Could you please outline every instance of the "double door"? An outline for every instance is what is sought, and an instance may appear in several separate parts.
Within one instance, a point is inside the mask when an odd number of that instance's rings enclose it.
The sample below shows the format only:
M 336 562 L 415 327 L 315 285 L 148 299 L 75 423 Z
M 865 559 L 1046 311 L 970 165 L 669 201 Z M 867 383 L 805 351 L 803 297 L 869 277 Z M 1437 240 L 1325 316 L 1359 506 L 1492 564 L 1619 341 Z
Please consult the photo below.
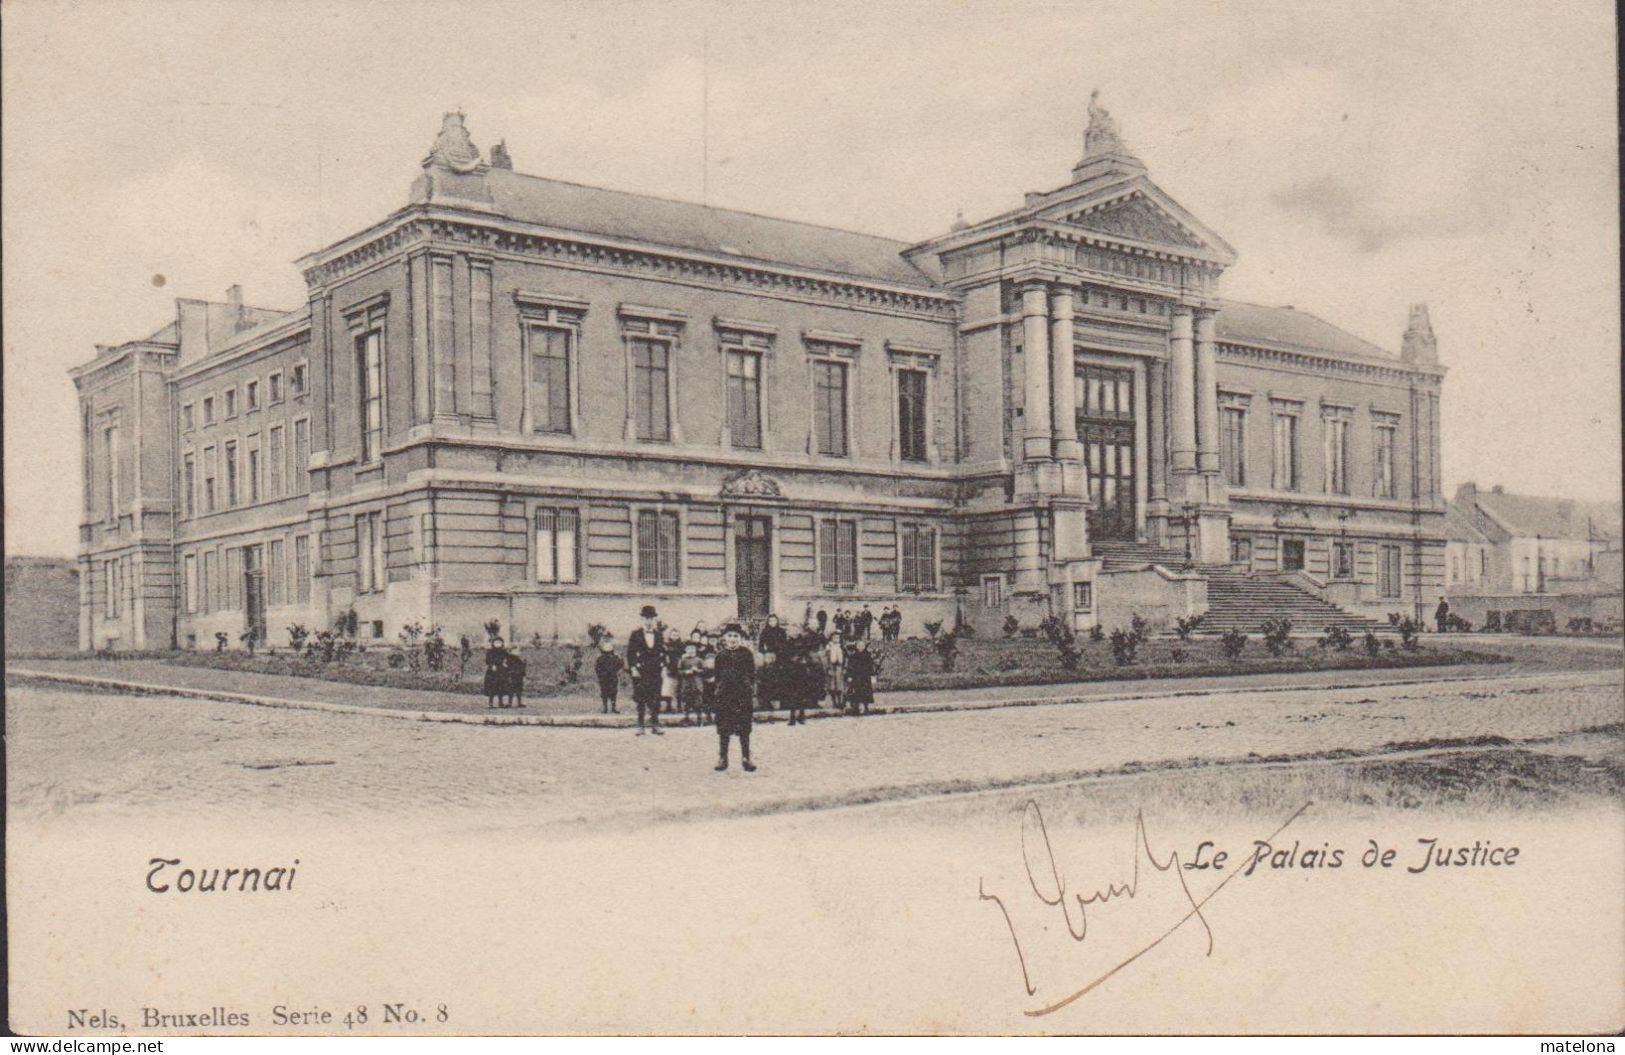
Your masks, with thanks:
M 1133 540 L 1137 533 L 1135 431 L 1133 371 L 1084 364 L 1077 369 L 1077 430 L 1084 454 L 1089 491 L 1089 529 L 1091 538 Z
M 765 618 L 771 611 L 772 590 L 771 581 L 771 545 L 772 517 L 761 515 L 741 515 L 734 518 L 735 562 L 735 582 L 739 618 L 752 620 Z

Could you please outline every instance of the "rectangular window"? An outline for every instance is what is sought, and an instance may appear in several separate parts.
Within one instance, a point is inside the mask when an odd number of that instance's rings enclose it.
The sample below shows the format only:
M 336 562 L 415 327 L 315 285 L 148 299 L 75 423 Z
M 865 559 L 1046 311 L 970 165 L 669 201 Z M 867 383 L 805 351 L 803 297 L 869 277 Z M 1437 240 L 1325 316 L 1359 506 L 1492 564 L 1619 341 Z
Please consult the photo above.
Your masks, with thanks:
M 825 360 L 816 360 L 812 363 L 814 378 L 814 428 L 816 453 L 828 456 L 846 457 L 849 450 L 847 412 L 847 364 Z
M 536 577 L 538 582 L 571 584 L 579 582 L 578 540 L 579 536 L 579 512 L 575 509 L 538 508 L 535 515 Z
M 294 602 L 302 604 L 309 602 L 311 594 L 311 573 L 309 536 L 301 535 L 294 538 L 293 585 Z
M 1333 543 L 1333 577 L 1339 579 L 1354 579 L 1355 559 L 1355 546 L 1353 542 L 1339 542 Z
M 210 549 L 204 553 L 203 560 L 202 597 L 203 611 L 220 611 L 220 586 L 218 549 Z
M 306 494 L 309 490 L 309 479 L 308 464 L 310 456 L 309 429 L 308 419 L 298 419 L 293 424 L 293 462 L 291 473 L 295 494 Z
M 933 592 L 937 589 L 936 572 L 936 530 L 930 526 L 915 524 L 903 524 L 900 528 L 902 566 L 900 580 L 901 589 L 906 592 Z
M 257 503 L 261 498 L 262 464 L 259 433 L 252 433 L 247 440 L 246 458 L 247 494 L 249 503 Z
M 203 505 L 204 511 L 212 513 L 217 509 L 217 455 L 215 446 L 209 446 L 204 449 L 204 482 Z
M 305 395 L 307 390 L 307 367 L 304 362 L 293 365 L 290 377 L 290 383 L 291 395 L 296 398 Z
M 192 431 L 195 427 L 195 409 L 194 404 L 189 403 L 182 406 L 182 427 L 183 431 Z
M 644 585 L 677 585 L 679 580 L 679 521 L 677 513 L 652 510 L 639 510 L 637 522 L 637 566 L 639 582 Z
M 1275 413 L 1273 421 L 1273 489 L 1280 491 L 1298 491 L 1297 452 L 1297 437 L 1298 415 L 1289 413 Z
M 530 348 L 530 384 L 529 391 L 531 428 L 536 432 L 570 433 L 573 428 L 571 408 L 571 348 L 575 331 L 562 328 L 534 326 L 529 330 Z
M 203 408 L 203 425 L 212 425 L 215 421 L 215 402 L 213 396 L 209 396 L 204 398 L 202 402 Z
M 268 606 L 280 606 L 286 603 L 285 592 L 285 543 L 282 538 L 271 539 L 267 547 L 265 584 L 266 602 Z
M 1401 596 L 1401 547 L 1394 545 L 1385 545 L 1380 547 L 1379 558 L 1378 579 L 1379 595 L 1384 598 L 1397 598 Z
M 1280 541 L 1281 565 L 1283 571 L 1303 571 L 1305 566 L 1305 554 L 1306 548 L 1304 539 L 1293 539 L 1287 538 Z
M 109 427 L 104 430 L 105 493 L 108 501 L 108 520 L 116 522 L 118 517 L 119 501 L 118 485 L 119 479 L 119 436 L 117 427 Z
M 225 610 L 235 611 L 242 609 L 243 569 L 242 558 L 243 550 L 239 547 L 228 547 L 225 551 Z
M 267 380 L 267 398 L 269 403 L 273 405 L 283 402 L 282 381 L 282 373 L 278 371 L 269 374 Z
M 184 594 L 185 611 L 190 614 L 198 611 L 199 589 L 197 559 L 195 554 L 187 554 L 183 560 Z
M 1073 584 L 1073 609 L 1078 612 L 1092 612 L 1092 582 L 1078 582 Z
M 228 507 L 235 507 L 238 503 L 238 474 L 237 445 L 235 441 L 227 441 L 224 445 L 226 499 Z
M 832 519 L 819 520 L 818 553 L 822 587 L 827 590 L 856 590 L 858 583 L 857 556 L 857 525 L 855 521 Z
M 278 498 L 283 495 L 285 454 L 284 426 L 272 426 L 268 431 L 266 494 L 268 498 Z
M 636 435 L 639 440 L 665 441 L 670 439 L 669 405 L 669 367 L 670 345 L 664 341 L 645 338 L 630 338 L 633 370 L 634 408 Z
M 1245 487 L 1247 482 L 1246 465 L 1246 410 L 1239 407 L 1221 407 L 1220 412 L 1220 445 L 1221 465 L 1228 484 L 1233 487 Z
M 385 547 L 380 513 L 356 514 L 355 527 L 357 546 L 357 591 L 363 593 L 383 591 L 385 584 Z
M 196 484 L 196 470 L 195 457 L 193 453 L 187 452 L 183 458 L 183 478 L 182 482 L 184 514 L 186 518 L 193 518 L 196 514 L 195 492 Z
M 245 396 L 246 410 L 253 411 L 259 409 L 259 382 L 256 380 L 251 380 L 246 383 L 245 390 Z
M 1232 536 L 1230 543 L 1230 563 L 1236 565 L 1251 569 L 1253 549 L 1251 538 L 1243 536 Z
M 747 448 L 760 448 L 762 444 L 761 401 L 761 370 L 762 356 L 756 352 L 730 349 L 727 353 L 727 408 L 730 437 L 733 446 Z
M 360 459 L 362 463 L 370 463 L 381 457 L 383 434 L 383 391 L 382 336 L 381 331 L 374 329 L 356 337 L 357 388 L 359 401 L 360 445 Z
M 1002 576 L 994 574 L 981 576 L 982 598 L 983 606 L 987 608 L 1002 608 L 1004 604 L 1004 580 Z
M 224 418 L 229 419 L 237 417 L 237 390 L 234 386 L 224 390 L 223 394 L 224 408 L 223 406 Z
M 1394 469 L 1397 428 L 1394 424 L 1379 424 L 1375 429 L 1374 476 L 1376 497 L 1391 498 L 1396 497 L 1395 473 Z
M 1347 440 L 1349 424 L 1348 418 L 1340 413 L 1323 416 L 1323 444 L 1324 488 L 1327 493 L 1349 494 L 1348 473 L 1348 449 Z
M 919 369 L 901 369 L 897 373 L 898 393 L 898 420 L 899 454 L 902 461 L 927 462 L 927 372 Z

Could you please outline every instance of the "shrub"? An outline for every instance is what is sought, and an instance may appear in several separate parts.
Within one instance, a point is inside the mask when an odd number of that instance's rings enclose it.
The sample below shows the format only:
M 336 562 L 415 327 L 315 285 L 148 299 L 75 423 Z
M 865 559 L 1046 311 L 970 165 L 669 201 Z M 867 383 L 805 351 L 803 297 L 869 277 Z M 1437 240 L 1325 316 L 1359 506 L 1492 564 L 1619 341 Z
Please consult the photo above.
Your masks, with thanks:
M 1140 639 L 1133 630 L 1125 631 L 1120 628 L 1112 631 L 1110 635 L 1110 646 L 1114 662 L 1121 667 L 1134 664 Z
M 1344 627 L 1334 625 L 1326 629 L 1324 636 L 1320 638 L 1318 643 L 1321 648 L 1334 648 L 1338 651 L 1349 651 L 1353 644 L 1353 638 L 1350 632 Z
M 1002 629 L 1003 635 L 1006 639 L 1015 637 L 1020 632 L 1021 628 L 1019 619 L 1013 615 L 1007 615 L 1003 622 Z
M 1221 647 L 1227 659 L 1236 660 L 1240 658 L 1248 640 L 1247 634 L 1242 630 L 1234 628 L 1223 633 L 1220 639 Z
M 1483 628 L 1483 632 L 1501 632 L 1503 628 L 1502 625 L 1502 613 L 1496 610 L 1492 610 L 1487 613 L 1485 622 Z
M 1184 663 L 1186 658 L 1186 653 L 1182 648 L 1175 647 L 1170 650 L 1170 658 L 1173 663 L 1180 664 Z
M 1176 620 L 1175 627 L 1175 632 L 1179 640 L 1183 642 L 1188 642 L 1193 634 L 1199 627 L 1203 619 L 1201 615 L 1191 617 L 1181 617 Z
M 1148 636 L 1148 622 L 1136 614 L 1131 619 L 1129 634 L 1134 639 L 1136 646 L 1144 643 Z
M 936 620 L 934 621 L 924 621 L 922 625 L 931 639 L 935 640 L 938 636 L 942 629 L 943 624 L 942 620 Z
M 1292 624 L 1289 619 L 1273 617 L 1262 621 L 1261 630 L 1266 648 L 1271 656 L 1280 656 L 1293 648 L 1290 638 Z
M 562 672 L 560 685 L 573 685 L 580 682 L 580 670 L 584 657 L 584 650 L 579 644 L 571 643 L 566 646 L 567 650 L 567 655 Z
M 1048 616 L 1041 623 L 1041 631 L 1056 649 L 1062 668 L 1070 673 L 1076 671 L 1081 661 L 1082 655 L 1076 644 L 1076 633 L 1064 620 L 1056 616 Z
M 943 672 L 950 673 L 954 671 L 958 648 L 958 634 L 952 631 L 933 636 L 933 647 L 940 658 Z M 937 627 L 940 631 L 940 622 Z
M 1103 627 L 1096 625 L 1089 629 L 1089 639 L 1093 642 L 1100 642 L 1104 640 L 1106 636 Z
M 428 633 L 424 643 L 424 651 L 426 660 L 430 670 L 438 672 L 443 669 L 447 650 L 447 646 L 439 626 L 435 626 Z
M 1381 642 L 1374 632 L 1368 631 L 1364 634 L 1363 641 L 1363 646 L 1367 655 L 1371 657 L 1376 657 L 1379 653 L 1381 649 Z
M 1418 646 L 1418 635 L 1421 629 L 1421 624 L 1407 617 L 1401 619 L 1394 624 L 1400 634 L 1403 647 L 1409 650 L 1415 650 Z
M 501 621 L 497 619 L 493 619 L 482 624 L 488 639 L 488 643 L 493 642 L 501 635 Z
M 304 650 L 305 643 L 311 632 L 302 624 L 291 624 L 287 628 L 291 648 L 296 652 L 300 652 Z

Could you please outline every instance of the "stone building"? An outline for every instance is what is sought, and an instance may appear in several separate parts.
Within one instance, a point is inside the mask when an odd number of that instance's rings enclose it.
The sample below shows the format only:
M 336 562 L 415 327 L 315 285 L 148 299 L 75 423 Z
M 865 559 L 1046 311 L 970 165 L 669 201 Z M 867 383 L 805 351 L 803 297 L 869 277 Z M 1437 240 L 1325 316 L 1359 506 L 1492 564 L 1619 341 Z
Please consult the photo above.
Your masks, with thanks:
M 1313 623 L 1418 607 L 1443 584 L 1444 535 L 1438 471 L 1440 367 L 1425 308 L 1415 308 L 1397 356 L 1300 311 L 1221 300 L 1217 286 L 1234 250 L 1151 182 L 1107 113 L 1092 101 L 1083 157 L 1063 187 L 1027 195 L 1022 207 L 917 244 L 516 173 L 504 145 L 482 158 L 458 114 L 448 114 L 404 205 L 377 223 L 300 260 L 309 300 L 294 312 L 182 299 L 171 322 L 146 339 L 104 349 L 73 373 L 84 416 L 81 642 L 88 647 L 213 647 L 216 634 L 282 638 L 287 623 L 323 627 L 353 608 L 364 633 L 389 638 L 414 619 L 471 637 L 492 617 L 521 636 L 579 637 L 589 622 L 627 623 L 647 600 L 675 624 L 899 603 L 911 634 L 932 618 L 995 630 L 1011 614 L 1027 626 L 1052 613 L 1083 627 L 1198 614 L 1244 622 L 1285 587 Z

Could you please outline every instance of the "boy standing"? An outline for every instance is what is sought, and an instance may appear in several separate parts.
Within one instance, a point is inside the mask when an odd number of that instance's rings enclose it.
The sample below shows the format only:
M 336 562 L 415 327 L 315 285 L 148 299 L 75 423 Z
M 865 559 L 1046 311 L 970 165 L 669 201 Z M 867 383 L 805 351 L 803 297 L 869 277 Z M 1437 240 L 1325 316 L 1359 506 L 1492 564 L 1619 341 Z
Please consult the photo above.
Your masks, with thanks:
M 620 656 L 615 653 L 612 639 L 606 634 L 599 642 L 600 654 L 595 661 L 595 671 L 600 691 L 602 703 L 602 713 L 618 713 L 617 703 L 619 675 L 624 668 L 624 662 Z
M 728 624 L 724 629 L 721 648 L 716 655 L 715 723 L 719 739 L 719 761 L 714 770 L 723 771 L 728 768 L 729 736 L 739 737 L 743 768 L 749 773 L 756 769 L 750 758 L 750 737 L 754 709 L 755 657 L 745 643 L 742 629 L 736 624 Z

